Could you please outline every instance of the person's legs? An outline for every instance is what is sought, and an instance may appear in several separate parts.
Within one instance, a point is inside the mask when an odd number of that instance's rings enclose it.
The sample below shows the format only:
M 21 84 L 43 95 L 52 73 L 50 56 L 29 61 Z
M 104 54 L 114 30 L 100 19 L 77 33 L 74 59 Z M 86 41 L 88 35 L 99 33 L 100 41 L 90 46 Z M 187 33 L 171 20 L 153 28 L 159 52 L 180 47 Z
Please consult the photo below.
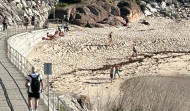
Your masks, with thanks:
M 110 74 L 111 82 L 112 84 L 113 75 L 114 74 Z
M 38 99 L 35 98 L 35 111 L 37 111 L 38 103 Z
M 28 97 L 28 104 L 31 111 L 32 111 L 32 98 L 30 97 Z
M 3 23 L 3 31 L 5 31 L 6 25 L 7 24 Z

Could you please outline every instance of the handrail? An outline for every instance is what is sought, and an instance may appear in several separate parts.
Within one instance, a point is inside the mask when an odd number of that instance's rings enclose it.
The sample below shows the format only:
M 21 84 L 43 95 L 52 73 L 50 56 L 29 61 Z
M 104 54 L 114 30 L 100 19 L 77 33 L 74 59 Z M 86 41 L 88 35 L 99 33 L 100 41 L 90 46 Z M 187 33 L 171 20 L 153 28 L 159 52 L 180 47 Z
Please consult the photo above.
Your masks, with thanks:
M 26 32 L 30 32 L 34 30 L 39 30 L 44 28 L 41 28 L 29 25 L 28 29 L 24 29 L 22 22 L 21 23 L 20 21 L 21 25 L 16 25 L 16 26 L 6 30 L 6 34 L 7 48 L 7 54 L 10 61 L 23 73 L 26 78 L 27 76 L 27 75 L 31 73 L 31 70 L 33 66 L 27 59 L 27 58 L 22 55 L 22 54 L 12 47 L 11 46 L 8 42 L 8 40 L 11 36 L 23 33 L 24 31 Z M 61 107 L 60 103 L 61 104 L 62 104 L 64 108 L 68 111 L 72 111 L 72 109 L 67 106 L 64 101 L 59 98 L 53 89 L 50 88 L 50 110 L 53 111 L 57 110 L 60 111 Z M 44 89 L 44 93 L 42 93 L 42 97 L 45 103 L 47 104 L 48 99 L 47 98 L 47 87 L 45 91 Z M 62 20 L 58 19 L 52 19 L 47 22 L 52 23 L 57 23 L 55 24 L 61 23 L 62 25 Z M 55 26 L 52 26 L 52 28 L 55 28 Z M 51 28 L 51 26 L 48 27 Z M 55 102 L 56 101 L 58 102 Z

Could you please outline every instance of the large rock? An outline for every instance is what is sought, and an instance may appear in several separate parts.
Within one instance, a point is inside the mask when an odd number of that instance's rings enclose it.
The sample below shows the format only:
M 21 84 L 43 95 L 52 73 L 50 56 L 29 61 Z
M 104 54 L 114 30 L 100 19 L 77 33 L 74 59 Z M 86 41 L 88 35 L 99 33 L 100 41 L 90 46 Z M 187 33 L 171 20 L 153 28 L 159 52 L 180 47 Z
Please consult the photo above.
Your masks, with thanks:
M 88 109 L 92 109 L 92 105 L 90 101 L 90 98 L 88 96 L 82 95 L 81 95 L 79 99 L 77 100 L 79 104 L 80 104 L 83 109 L 87 108 Z
M 56 17 L 63 19 L 65 17 L 63 17 L 64 15 L 68 17 L 69 18 L 69 22 L 77 25 L 91 27 L 95 26 L 99 27 L 103 27 L 99 24 L 96 23 L 102 23 L 111 25 L 116 26 L 121 25 L 125 23 L 125 21 L 124 19 L 129 15 L 131 21 L 138 19 L 142 14 L 142 13 L 135 1 L 131 0 L 130 1 L 129 6 L 126 6 L 125 3 L 122 7 L 118 7 L 117 3 L 111 3 L 106 0 L 88 0 L 90 1 L 85 1 L 85 4 L 75 5 L 70 5 L 69 7 L 58 9 L 63 11 L 61 11 L 59 13 Z M 124 18 L 121 18 L 122 16 Z M 64 13 L 67 12 L 66 14 Z M 119 17 L 120 15 L 121 17 Z
M 8 18 L 9 25 L 12 25 L 19 22 L 20 23 L 22 23 L 23 17 L 24 15 L 28 16 L 30 20 L 33 15 L 37 17 L 42 25 L 43 25 L 43 21 L 44 23 L 46 18 L 47 20 L 50 11 L 52 7 L 54 7 L 55 6 L 51 5 L 50 4 L 58 2 L 58 0 L 49 0 L 45 2 L 41 0 L 32 0 L 32 2 L 29 0 L 1 0 L 0 7 L 1 14 L 0 16 L 0 20 L 1 22 L 4 16 L 5 16 L 9 17 Z
M 124 19 L 122 17 L 118 16 L 110 16 L 106 18 L 102 21 L 99 23 L 108 24 L 114 26 L 120 26 L 126 23 Z
M 136 1 L 132 0 L 128 1 L 123 1 L 118 4 L 119 8 L 120 6 L 121 16 L 126 19 L 127 18 L 129 18 L 130 21 L 134 21 L 141 17 L 142 16 L 142 12 L 140 8 L 137 4 Z

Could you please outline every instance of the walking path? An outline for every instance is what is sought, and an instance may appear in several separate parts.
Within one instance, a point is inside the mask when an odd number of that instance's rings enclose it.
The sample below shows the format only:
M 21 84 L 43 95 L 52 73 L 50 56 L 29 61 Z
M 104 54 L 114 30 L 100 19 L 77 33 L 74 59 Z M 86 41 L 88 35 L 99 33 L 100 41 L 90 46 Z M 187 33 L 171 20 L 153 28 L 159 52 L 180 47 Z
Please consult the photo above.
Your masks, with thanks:
M 3 32 L 0 32 L 0 111 L 28 111 L 27 90 L 26 92 L 25 83 L 26 78 L 24 76 L 10 61 L 7 56 L 7 49 L 5 35 Z M 41 99 L 39 103 L 38 111 L 46 111 L 45 105 L 43 103 Z

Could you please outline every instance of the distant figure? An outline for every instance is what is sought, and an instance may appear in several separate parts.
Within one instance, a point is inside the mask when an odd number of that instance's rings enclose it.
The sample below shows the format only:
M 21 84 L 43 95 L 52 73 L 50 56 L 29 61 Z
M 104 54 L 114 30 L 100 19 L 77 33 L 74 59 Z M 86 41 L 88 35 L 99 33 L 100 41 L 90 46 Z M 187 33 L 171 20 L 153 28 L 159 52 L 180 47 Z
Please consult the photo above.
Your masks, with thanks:
M 28 94 L 28 102 L 29 108 L 30 110 L 28 111 L 37 111 L 38 103 L 39 98 L 40 100 L 40 93 L 43 92 L 43 84 L 42 77 L 38 72 L 37 74 L 34 70 L 34 67 L 32 67 L 32 73 L 29 75 L 28 75 L 25 85 L 28 89 L 29 87 Z M 32 109 L 32 98 L 35 98 L 35 110 Z
M 129 25 L 129 19 L 130 18 L 126 17 L 126 27 L 130 26 Z
M 120 79 L 119 71 L 119 67 L 116 63 L 115 66 L 115 73 L 114 78 L 116 78 L 116 75 L 117 73 Z
M 37 29 L 41 28 L 40 27 L 40 19 L 38 17 L 36 25 Z
M 64 26 L 64 31 L 67 31 L 65 32 L 69 31 L 68 23 L 67 22 Z
M 66 22 L 69 22 L 70 17 L 67 15 L 66 16 Z
M 110 72 L 111 84 L 113 79 L 114 73 L 114 67 L 111 67 Z
M 46 22 L 45 22 L 43 27 L 45 28 L 43 29 L 48 29 L 49 28 L 49 24 L 47 20 Z
M 62 31 L 60 27 L 58 27 L 59 35 L 61 37 L 65 36 L 64 35 L 64 32 Z
M 29 20 L 27 16 L 24 16 L 24 26 L 26 27 L 26 31 L 29 24 Z
M 150 25 L 150 23 L 149 23 L 145 20 L 144 19 L 141 23 L 145 25 Z
M 113 45 L 113 41 L 112 38 L 113 34 L 112 36 L 113 32 L 110 32 L 108 40 L 109 40 L 109 46 Z
M 133 48 L 133 52 L 132 56 L 135 57 L 137 57 L 137 52 L 136 47 L 136 43 L 134 43 Z
M 3 31 L 7 30 L 7 24 L 8 20 L 6 15 L 3 19 Z
M 35 23 L 35 16 L 32 16 L 31 21 L 31 25 L 33 25 L 34 27 Z

